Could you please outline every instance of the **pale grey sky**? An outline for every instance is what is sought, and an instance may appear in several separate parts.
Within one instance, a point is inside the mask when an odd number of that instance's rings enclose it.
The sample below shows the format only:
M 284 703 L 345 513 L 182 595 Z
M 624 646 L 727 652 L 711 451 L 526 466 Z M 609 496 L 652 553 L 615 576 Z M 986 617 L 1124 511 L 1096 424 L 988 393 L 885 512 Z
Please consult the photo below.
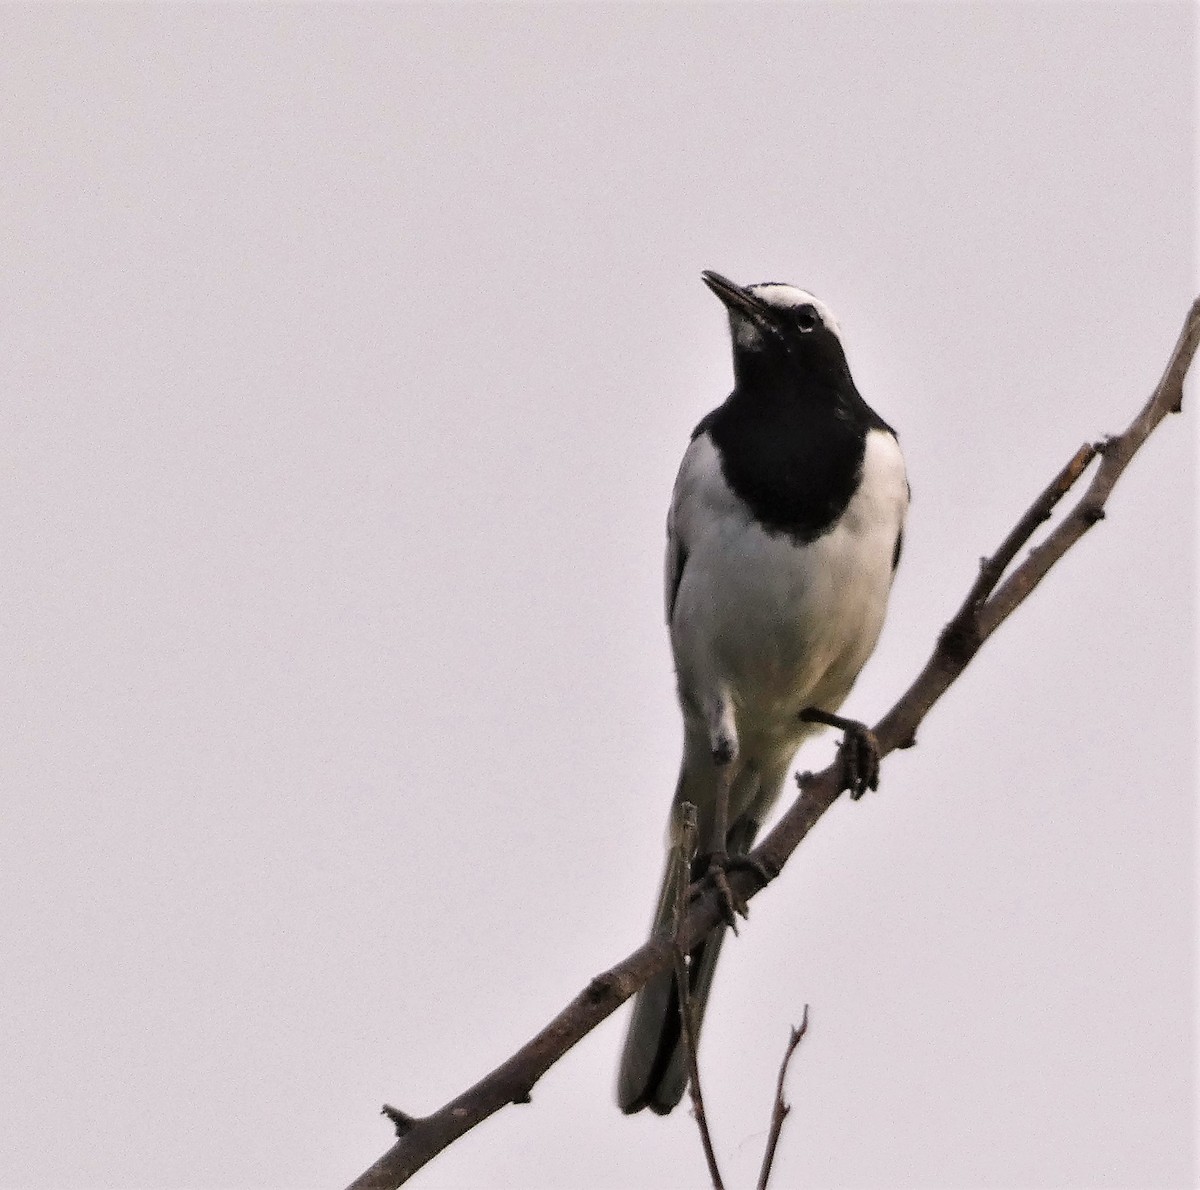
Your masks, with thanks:
M 1156 380 L 1196 289 L 1194 9 L 1143 3 L 687 6 L 6 6 L 1 8 L 0 489 L 0 1187 L 33 1190 L 333 1187 L 347 1182 L 389 1144 L 381 1101 L 418 1113 L 439 1106 L 513 1051 L 596 973 L 638 945 L 650 920 L 679 740 L 660 579 L 663 516 L 690 428 L 731 385 L 724 315 L 698 273 L 803 284 L 838 312 L 859 388 L 901 432 L 915 495 L 888 627 L 846 710 L 875 719 L 906 685 L 988 549 L 1079 443 L 1122 427 Z M 1195 401 L 1136 460 L 1099 526 L 988 647 L 863 804 L 835 806 L 724 953 L 701 1053 L 717 1146 L 731 1187 L 754 1183 L 786 1029 L 810 1003 L 812 1027 L 794 1063 L 776 1185 L 831 1188 L 1190 1187 L 1195 1183 Z M 611 1096 L 623 1015 L 595 1032 L 535 1089 L 533 1106 L 507 1110 L 434 1162 L 417 1186 L 650 1190 L 705 1184 L 691 1119 L 622 1118 Z M 832 753 L 827 738 L 797 760 L 814 768 Z

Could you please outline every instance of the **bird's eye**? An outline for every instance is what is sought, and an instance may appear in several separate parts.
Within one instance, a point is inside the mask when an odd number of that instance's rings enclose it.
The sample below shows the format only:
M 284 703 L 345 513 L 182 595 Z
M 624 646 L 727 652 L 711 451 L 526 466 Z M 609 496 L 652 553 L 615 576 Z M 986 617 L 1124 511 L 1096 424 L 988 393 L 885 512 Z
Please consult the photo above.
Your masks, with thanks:
M 806 306 L 799 309 L 796 315 L 796 320 L 797 324 L 802 331 L 812 331 L 818 324 L 819 320 L 815 311 L 811 306 Z

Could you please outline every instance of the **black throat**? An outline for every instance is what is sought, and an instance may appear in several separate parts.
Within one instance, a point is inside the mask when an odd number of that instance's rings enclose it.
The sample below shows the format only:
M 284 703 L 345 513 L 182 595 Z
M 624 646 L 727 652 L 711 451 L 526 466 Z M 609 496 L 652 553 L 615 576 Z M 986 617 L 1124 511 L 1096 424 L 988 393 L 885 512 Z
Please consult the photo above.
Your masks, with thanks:
M 736 369 L 737 385 L 728 398 L 696 427 L 693 438 L 707 431 L 718 453 L 726 481 L 767 531 L 786 534 L 802 545 L 815 540 L 830 530 L 849 503 L 860 482 L 867 434 L 873 428 L 894 432 L 859 395 L 842 358 L 830 367 L 771 367 L 769 361 L 740 360 Z

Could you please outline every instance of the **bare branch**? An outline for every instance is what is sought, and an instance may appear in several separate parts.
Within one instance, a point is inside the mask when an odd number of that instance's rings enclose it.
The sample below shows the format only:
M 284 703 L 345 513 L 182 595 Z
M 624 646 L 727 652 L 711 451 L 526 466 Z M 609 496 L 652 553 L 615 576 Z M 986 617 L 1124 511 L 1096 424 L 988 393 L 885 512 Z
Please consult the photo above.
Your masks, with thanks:
M 985 639 L 1026 598 L 1063 554 L 1105 515 L 1105 505 L 1120 475 L 1151 433 L 1168 414 L 1181 412 L 1183 382 L 1200 342 L 1200 301 L 1194 301 L 1163 375 L 1150 398 L 1125 430 L 1097 448 L 1102 457 L 1099 467 L 1083 497 L 1069 515 L 1006 581 L 980 618 Z
M 674 967 L 682 1034 L 689 1071 L 689 1091 L 713 1190 L 725 1190 L 712 1142 L 704 1105 L 698 1062 L 696 1017 L 690 994 L 690 982 L 687 952 L 680 942 L 680 924 L 683 920 L 688 896 L 688 884 L 681 879 L 676 889 L 672 933 L 674 940 Z M 681 826 L 679 839 L 676 845 L 680 858 L 680 871 L 688 872 L 695 848 L 697 829 L 697 811 L 694 804 L 685 801 L 680 808 Z
M 1159 385 L 1126 430 L 1100 447 L 1101 462 L 1086 492 L 1068 516 L 1001 582 L 1004 573 L 1039 525 L 1084 473 L 1094 456 L 1094 448 L 1081 447 L 982 567 L 962 607 L 942 633 L 933 654 L 914 682 L 874 728 L 881 757 L 914 743 L 916 728 L 993 632 L 1034 589 L 1053 565 L 1103 516 L 1105 503 L 1128 462 L 1167 413 L 1181 410 L 1183 381 L 1200 341 L 1200 301 L 1193 303 Z M 350 1190 L 393 1190 L 460 1136 L 509 1103 L 527 1101 L 533 1086 L 551 1065 L 655 975 L 672 967 L 676 943 L 688 952 L 723 919 L 717 892 L 707 888 L 692 901 L 675 939 L 658 934 L 617 965 L 597 977 L 535 1037 L 474 1086 L 429 1116 L 416 1118 L 392 1109 L 408 1129 L 372 1167 L 351 1184 Z M 765 873 L 777 874 L 813 825 L 840 795 L 841 764 L 836 761 L 820 773 L 801 776 L 799 796 L 752 855 Z M 728 874 L 733 893 L 749 900 L 765 885 L 761 875 L 740 866 Z
M 992 592 L 1019 552 L 1041 525 L 1050 518 L 1056 506 L 1083 473 L 1097 453 L 1095 446 L 1084 444 L 1017 523 L 992 556 L 981 560 L 979 576 L 968 595 L 959 616 L 978 608 Z
M 789 1040 L 780 1066 L 769 1134 L 756 1190 L 767 1190 L 777 1147 L 783 1124 L 791 1109 L 784 1099 L 784 1089 L 786 1076 L 791 1058 L 808 1028 L 808 1005 L 806 1004 L 803 1012 L 802 1021 L 799 1027 L 792 1027 Z

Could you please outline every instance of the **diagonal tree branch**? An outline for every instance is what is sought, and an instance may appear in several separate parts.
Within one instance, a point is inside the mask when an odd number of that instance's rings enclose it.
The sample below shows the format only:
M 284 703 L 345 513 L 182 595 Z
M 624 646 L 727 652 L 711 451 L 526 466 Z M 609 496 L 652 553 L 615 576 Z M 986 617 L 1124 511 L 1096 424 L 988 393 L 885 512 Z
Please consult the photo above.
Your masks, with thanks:
M 1129 461 L 1167 414 L 1182 410 L 1182 385 L 1200 341 L 1200 301 L 1194 301 L 1162 377 L 1148 401 L 1122 433 L 1095 446 L 1083 445 L 1030 507 L 991 557 L 985 558 L 962 606 L 941 633 L 934 652 L 914 682 L 874 728 L 881 756 L 913 744 L 917 727 L 994 631 L 1038 585 L 1056 562 L 1103 517 L 1106 501 Z M 716 892 L 707 890 L 693 901 L 675 939 L 659 934 L 593 981 L 539 1033 L 477 1084 L 429 1116 L 415 1118 L 394 1108 L 384 1109 L 397 1125 L 398 1141 L 351 1185 L 349 1190 L 394 1190 L 454 1141 L 507 1104 L 527 1102 L 537 1080 L 574 1045 L 656 974 L 673 966 L 676 945 L 688 952 L 723 919 Z M 751 856 L 776 876 L 805 836 L 841 793 L 842 769 L 837 760 L 820 773 L 800 776 L 800 795 Z M 1009 568 L 1031 538 L 1099 455 L 1101 461 L 1082 497 L 1061 522 L 1009 572 Z M 734 895 L 751 899 L 765 885 L 755 873 L 738 867 L 728 875 Z

